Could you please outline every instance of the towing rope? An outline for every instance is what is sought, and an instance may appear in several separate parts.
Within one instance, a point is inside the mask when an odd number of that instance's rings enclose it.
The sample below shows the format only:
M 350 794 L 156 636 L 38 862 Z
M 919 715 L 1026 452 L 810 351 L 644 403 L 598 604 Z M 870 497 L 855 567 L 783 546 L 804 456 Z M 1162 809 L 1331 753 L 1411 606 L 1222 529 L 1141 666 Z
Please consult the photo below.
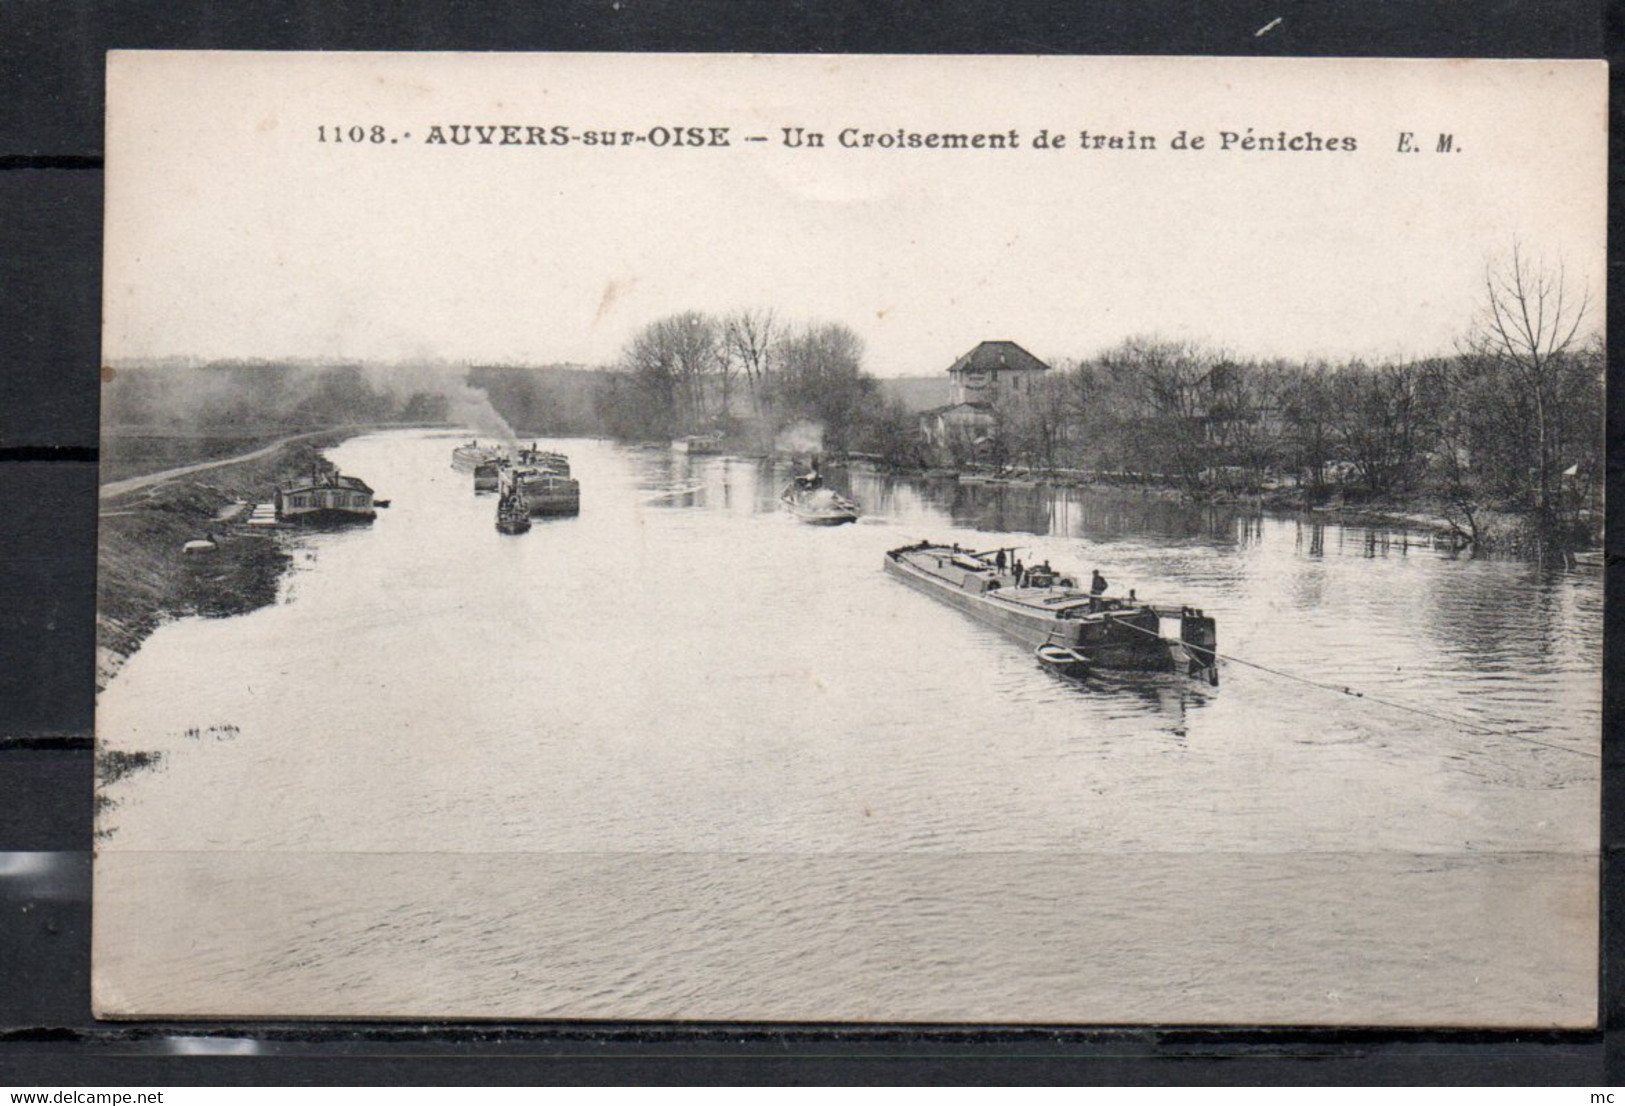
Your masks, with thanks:
M 1504 737 L 1559 751 L 1600 760 L 1600 753 L 1561 745 L 1529 737 L 1504 729 L 1490 727 L 1458 717 L 1443 714 L 1356 690 L 1349 686 L 1341 686 L 1311 679 L 1231 655 L 1181 642 L 1193 651 L 1259 670 L 1283 678 L 1335 693 L 1376 703 L 1393 709 L 1427 717 L 1484 735 Z M 1123 620 L 1114 620 L 1114 625 L 1125 626 L 1162 641 L 1167 640 L 1157 633 Z

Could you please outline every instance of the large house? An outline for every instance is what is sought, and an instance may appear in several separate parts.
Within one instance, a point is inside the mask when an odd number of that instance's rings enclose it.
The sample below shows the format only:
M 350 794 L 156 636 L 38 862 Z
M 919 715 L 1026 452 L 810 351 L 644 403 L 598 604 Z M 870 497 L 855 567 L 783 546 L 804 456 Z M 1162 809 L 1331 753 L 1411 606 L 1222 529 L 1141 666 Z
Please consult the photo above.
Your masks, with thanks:
M 1004 340 L 983 341 L 950 365 L 950 403 L 922 413 L 920 427 L 927 446 L 978 455 L 993 441 L 997 420 L 994 407 L 1000 397 L 1020 395 L 1031 390 L 1034 383 L 1050 367 L 1016 343 Z

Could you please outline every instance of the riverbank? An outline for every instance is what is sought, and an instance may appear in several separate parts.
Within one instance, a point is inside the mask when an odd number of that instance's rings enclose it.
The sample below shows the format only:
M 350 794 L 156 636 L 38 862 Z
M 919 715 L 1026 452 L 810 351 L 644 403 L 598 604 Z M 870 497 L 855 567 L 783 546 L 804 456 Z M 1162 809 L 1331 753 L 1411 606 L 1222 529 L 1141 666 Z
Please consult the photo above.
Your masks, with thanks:
M 252 532 L 234 519 L 248 505 L 268 500 L 276 484 L 308 471 L 323 452 L 355 432 L 344 429 L 284 442 L 236 460 L 211 462 L 211 467 L 153 481 L 108 495 L 104 487 L 99 521 L 97 633 L 97 691 L 103 689 L 143 641 L 162 623 L 187 616 L 224 617 L 257 609 L 275 601 L 279 581 L 292 560 L 277 532 Z M 213 536 L 217 547 L 211 552 L 185 553 L 185 543 Z
M 1600 527 L 1593 527 L 1585 513 L 1561 533 L 1543 532 L 1535 519 L 1527 513 L 1484 507 L 1475 510 L 1471 521 L 1439 497 L 1416 493 L 1372 498 L 1357 489 L 1328 487 L 1317 500 L 1303 486 L 1291 485 L 1241 492 L 1208 485 L 1196 490 L 1181 484 L 1152 478 L 1073 471 L 995 473 L 983 468 L 898 468 L 861 455 L 845 462 L 850 466 L 895 477 L 954 481 L 966 486 L 1015 489 L 1056 488 L 1130 495 L 1138 499 L 1248 508 L 1267 515 L 1398 531 L 1424 536 L 1440 546 L 1506 556 L 1557 556 L 1601 545 Z

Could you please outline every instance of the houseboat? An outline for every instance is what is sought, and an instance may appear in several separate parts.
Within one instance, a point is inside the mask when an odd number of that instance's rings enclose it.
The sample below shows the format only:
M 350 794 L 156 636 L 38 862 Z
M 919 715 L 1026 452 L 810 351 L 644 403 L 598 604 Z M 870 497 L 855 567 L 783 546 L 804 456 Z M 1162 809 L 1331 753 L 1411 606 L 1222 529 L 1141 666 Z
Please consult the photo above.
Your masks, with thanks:
M 1095 670 L 1174 671 L 1217 684 L 1215 620 L 1194 607 L 1160 607 L 1146 602 L 1083 590 L 1045 564 L 1017 567 L 1012 549 L 976 552 L 925 542 L 890 550 L 885 556 L 884 569 L 905 583 L 997 629 L 1027 646 L 1044 666 L 1076 678 Z
M 505 495 L 515 491 L 521 494 L 528 505 L 529 514 L 533 516 L 558 516 L 578 514 L 580 500 L 579 483 L 571 477 L 558 475 L 533 466 L 519 466 L 504 470 L 502 477 L 502 490 Z
M 274 499 L 275 516 L 279 523 L 324 526 L 372 522 L 375 517 L 373 489 L 358 477 L 341 475 L 337 468 L 316 465 L 308 478 L 285 484 L 277 488 Z

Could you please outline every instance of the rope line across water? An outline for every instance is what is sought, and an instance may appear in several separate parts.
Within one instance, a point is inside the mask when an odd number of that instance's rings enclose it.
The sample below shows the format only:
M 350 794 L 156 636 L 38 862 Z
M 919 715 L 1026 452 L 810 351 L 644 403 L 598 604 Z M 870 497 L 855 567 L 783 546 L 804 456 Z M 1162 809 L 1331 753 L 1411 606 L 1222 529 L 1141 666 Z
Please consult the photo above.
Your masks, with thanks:
M 1393 709 L 1427 717 L 1471 731 L 1490 736 L 1503 737 L 1571 754 L 1600 760 L 1600 753 L 1561 745 L 1521 735 L 1505 729 L 1490 727 L 1458 717 L 1427 710 L 1423 708 L 1355 690 L 1351 687 L 1322 682 L 1214 650 L 1199 650 L 1210 653 L 1213 657 L 1259 670 L 1283 678 L 1335 693 L 1376 703 Z M 1125 621 L 1113 620 L 1114 625 L 1123 626 L 1164 641 L 1160 634 Z

